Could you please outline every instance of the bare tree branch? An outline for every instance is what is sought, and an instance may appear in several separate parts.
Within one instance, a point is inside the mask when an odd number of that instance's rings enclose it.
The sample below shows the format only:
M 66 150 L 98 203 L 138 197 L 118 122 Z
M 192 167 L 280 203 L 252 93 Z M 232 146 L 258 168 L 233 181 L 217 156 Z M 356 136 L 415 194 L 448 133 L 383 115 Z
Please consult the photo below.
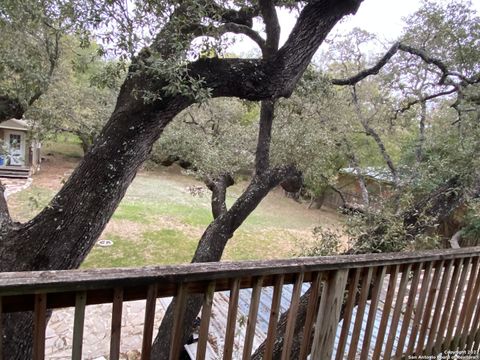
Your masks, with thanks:
M 213 179 L 206 177 L 204 181 L 208 189 L 212 191 L 211 204 L 212 212 L 214 220 L 215 219 L 223 214 L 227 213 L 226 198 L 226 191 L 228 187 L 234 184 L 234 179 L 230 174 L 226 173 L 220 175 Z
M 231 32 L 237 34 L 242 34 L 247 36 L 257 44 L 263 53 L 266 51 L 266 45 L 265 40 L 261 37 L 259 33 L 258 33 L 251 28 L 245 25 L 233 23 L 226 23 L 221 27 L 217 29 L 220 34 Z
M 371 136 L 374 140 L 378 147 L 382 156 L 390 171 L 395 185 L 396 187 L 398 183 L 398 174 L 395 166 L 392 159 L 388 153 L 382 139 L 375 130 L 370 126 L 361 109 L 358 98 L 355 84 L 352 87 L 352 96 L 356 111 L 359 119 L 364 129 L 367 136 Z
M 439 59 L 431 56 L 423 50 L 399 42 L 395 42 L 390 48 L 377 62 L 376 64 L 369 68 L 363 70 L 351 77 L 343 79 L 332 79 L 331 82 L 335 85 L 353 85 L 371 75 L 376 75 L 399 50 L 419 57 L 426 63 L 434 66 L 438 68 L 442 74 L 438 83 L 440 85 L 445 85 L 458 86 L 451 82 L 447 82 L 447 78 L 450 76 L 455 77 L 469 84 L 475 83 L 479 81 L 479 77 L 468 78 L 458 72 L 450 71 L 445 63 Z
M 346 85 L 353 85 L 359 82 L 369 76 L 378 74 L 379 72 L 387 63 L 397 52 L 399 48 L 400 43 L 397 42 L 391 46 L 391 48 L 387 51 L 383 57 L 379 59 L 377 63 L 373 66 L 369 68 L 363 70 L 351 77 L 344 79 L 331 79 L 332 84 L 337 85 L 345 86 Z
M 415 105 L 424 102 L 448 95 L 458 92 L 457 88 L 454 87 L 454 88 L 436 93 L 424 96 L 408 102 L 408 103 L 401 108 L 397 110 L 396 110 L 394 119 L 395 117 L 396 119 L 398 115 L 407 111 Z
M 280 35 L 280 27 L 276 10 L 274 2 L 271 0 L 259 0 L 260 9 L 266 29 L 266 45 L 265 50 L 263 54 L 264 59 L 266 59 L 273 55 L 278 50 Z

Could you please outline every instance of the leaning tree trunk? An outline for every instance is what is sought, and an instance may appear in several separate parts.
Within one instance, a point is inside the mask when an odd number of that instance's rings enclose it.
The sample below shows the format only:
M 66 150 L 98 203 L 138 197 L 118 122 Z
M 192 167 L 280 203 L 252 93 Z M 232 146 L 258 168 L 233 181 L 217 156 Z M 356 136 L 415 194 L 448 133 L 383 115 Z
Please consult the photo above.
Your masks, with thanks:
M 201 238 L 193 258 L 191 262 L 215 262 L 220 260 L 227 243 L 237 229 L 253 211 L 267 194 L 275 187 L 285 180 L 301 176 L 294 167 L 288 166 L 269 169 L 269 149 L 271 130 L 271 124 L 273 120 L 273 101 L 263 101 L 262 106 L 259 136 L 256 159 L 256 172 L 248 187 L 232 206 L 229 210 L 226 210 L 225 202 L 225 193 L 227 186 L 231 183 L 224 180 L 220 189 L 215 189 L 215 183 L 210 181 L 208 185 L 212 192 L 212 209 L 215 219 L 206 230 Z M 171 331 L 173 324 L 173 316 L 176 302 L 174 298 L 166 311 L 152 348 L 152 357 L 157 360 L 169 359 L 169 350 L 171 342 Z M 200 310 L 203 302 L 203 295 L 193 295 L 188 297 L 183 316 L 183 330 L 181 344 L 185 344 L 192 333 L 192 325 Z
M 117 108 L 93 148 L 85 157 L 65 185 L 46 208 L 32 220 L 22 225 L 13 224 L 7 227 L 2 227 L 2 237 L 0 241 L 0 271 L 20 271 L 70 269 L 77 268 L 86 256 L 103 230 L 140 166 L 146 159 L 154 143 L 172 117 L 188 104 L 187 100 L 166 104 L 166 109 L 155 114 L 150 107 L 142 106 L 140 111 L 128 107 L 129 103 L 123 98 L 128 86 L 124 86 Z M 30 332 L 32 320 L 31 314 L 21 314 L 6 317 L 4 321 L 4 352 L 12 359 L 24 359 L 31 358 L 31 343 Z

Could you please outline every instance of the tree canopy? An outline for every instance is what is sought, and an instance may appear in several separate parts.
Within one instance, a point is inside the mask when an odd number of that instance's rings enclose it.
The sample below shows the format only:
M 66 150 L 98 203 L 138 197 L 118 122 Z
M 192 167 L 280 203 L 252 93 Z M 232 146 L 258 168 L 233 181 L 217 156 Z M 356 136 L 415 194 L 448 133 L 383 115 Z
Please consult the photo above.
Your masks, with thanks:
M 333 27 L 345 16 L 356 12 L 362 0 L 330 0 L 274 2 L 270 0 L 225 2 L 209 1 L 52 1 L 46 3 L 5 1 L 0 9 L 0 25 L 5 38 L 0 59 L 0 121 L 31 111 L 46 120 L 44 126 L 97 136 L 72 175 L 47 207 L 27 223 L 19 224 L 11 220 L 6 202 L 0 200 L 0 271 L 16 271 L 78 268 L 107 223 L 140 167 L 155 149 L 154 155 L 185 160 L 199 173 L 212 193 L 211 206 L 214 219 L 203 234 L 192 262 L 219 261 L 226 243 L 271 189 L 281 184 L 290 191 L 298 191 L 304 184 L 314 197 L 333 185 L 337 169 L 347 165 L 359 169 L 365 165 L 381 164 L 393 175 L 395 194 L 384 212 L 369 211 L 368 188 L 362 196 L 368 210 L 356 225 L 359 248 L 374 251 L 402 248 L 390 242 L 400 238 L 409 245 L 468 197 L 474 198 L 478 192 L 478 105 L 480 76 L 478 66 L 478 16 L 460 1 L 443 6 L 427 1 L 407 22 L 404 35 L 377 56 L 364 56 L 361 45 L 372 40 L 372 35 L 357 30 L 332 45 L 327 67 L 313 68 L 310 61 Z M 5 347 L 14 360 L 31 356 L 31 314 L 17 314 L 7 317 Z M 225 49 L 234 34 L 249 36 L 260 49 L 261 58 L 226 57 Z M 174 301 L 165 316 L 152 349 L 155 359 L 167 358 Z M 280 27 L 277 11 L 278 7 L 298 10 L 297 22 L 283 46 L 279 44 Z M 236 180 L 234 175 L 244 169 L 251 170 L 250 183 L 230 208 L 225 202 L 227 189 Z M 191 295 L 188 300 L 183 337 L 186 341 L 203 299 Z M 257 32 L 256 22 L 262 23 L 264 28 Z M 121 71 L 128 64 L 127 74 Z M 28 24 L 29 31 L 20 30 Z

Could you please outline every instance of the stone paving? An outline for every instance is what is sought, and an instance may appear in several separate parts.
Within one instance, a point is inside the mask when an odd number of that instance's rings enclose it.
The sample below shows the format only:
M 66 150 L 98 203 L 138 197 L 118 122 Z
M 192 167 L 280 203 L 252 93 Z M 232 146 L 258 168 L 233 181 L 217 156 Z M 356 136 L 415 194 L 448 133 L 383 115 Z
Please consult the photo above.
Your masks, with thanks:
M 105 360 L 109 358 L 110 335 L 112 304 L 102 304 L 100 305 L 91 305 L 86 307 L 85 316 L 83 350 L 83 360 Z M 67 308 L 54 311 L 47 326 L 46 335 L 46 359 L 71 359 L 74 313 L 74 308 Z M 140 359 L 140 353 L 144 319 L 145 300 L 124 302 L 123 306 L 121 338 L 120 359 L 125 360 L 135 360 Z M 158 328 L 164 313 L 165 300 L 157 300 L 154 329 Z
M 23 190 L 27 188 L 31 185 L 32 181 L 32 178 L 22 179 L 21 179 L 0 178 L 1 183 L 5 186 L 5 198 L 7 198 L 11 195 L 15 193 Z

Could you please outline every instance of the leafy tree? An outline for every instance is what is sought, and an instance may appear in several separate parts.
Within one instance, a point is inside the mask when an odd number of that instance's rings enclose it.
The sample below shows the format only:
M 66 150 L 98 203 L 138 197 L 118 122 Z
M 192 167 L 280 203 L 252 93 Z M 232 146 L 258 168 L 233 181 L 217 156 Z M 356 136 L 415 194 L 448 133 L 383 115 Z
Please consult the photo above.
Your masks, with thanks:
M 452 49 L 448 40 L 454 39 L 449 36 L 443 36 L 437 24 L 447 24 L 452 27 L 465 28 L 457 32 L 452 29 L 444 30 L 463 35 L 471 41 L 458 41 L 468 47 L 461 50 L 465 54 L 473 53 L 467 48 L 478 41 L 477 18 L 468 3 L 456 2 L 442 7 L 426 1 L 423 8 L 416 15 L 417 30 L 427 34 L 437 33 L 438 43 L 433 56 L 422 46 L 407 41 L 416 39 L 419 34 L 415 34 L 407 27 L 405 33 L 412 36 L 396 43 L 376 62 L 370 58 L 362 64 L 362 68 L 358 73 L 346 74 L 346 78 L 332 78 L 332 84 L 361 88 L 363 81 L 372 82 L 371 76 L 381 73 L 386 98 L 392 105 L 383 120 L 392 120 L 397 127 L 403 126 L 409 130 L 406 137 L 414 140 L 400 144 L 400 154 L 394 157 L 397 164 L 408 165 L 415 169 L 414 176 L 408 176 L 408 184 L 398 186 L 399 200 L 397 206 L 383 208 L 378 212 L 367 212 L 349 218 L 351 224 L 348 228 L 355 242 L 353 252 L 371 252 L 397 251 L 438 245 L 435 230 L 439 223 L 446 220 L 455 209 L 466 204 L 475 209 L 480 192 L 478 166 L 478 147 L 473 145 L 473 139 L 478 137 L 478 99 L 475 94 L 479 82 L 478 71 L 471 67 L 456 71 L 458 65 L 450 63 L 443 56 L 443 49 Z M 392 84 L 409 85 L 408 74 L 403 75 L 400 64 L 413 75 L 427 66 L 429 87 L 421 86 L 421 92 L 409 97 Z M 353 112 L 367 112 L 374 108 L 373 103 L 362 95 L 372 96 L 375 92 L 359 93 L 351 95 Z M 338 250 L 336 234 L 324 229 L 316 235 L 326 237 L 330 245 L 311 250 L 321 252 Z M 287 317 L 285 312 L 280 318 L 275 347 L 281 348 Z M 474 233 L 478 225 L 478 217 L 469 214 L 468 224 L 464 229 L 463 234 Z M 306 315 L 308 293 L 301 298 L 297 316 L 300 320 Z M 432 16 L 432 9 L 439 10 L 440 17 L 435 21 L 427 21 L 421 16 Z M 252 359 L 262 359 L 263 343 L 253 355 Z M 465 133 L 452 127 L 461 123 L 466 129 Z M 374 127 L 375 132 L 391 126 L 388 122 L 382 126 Z M 425 139 L 421 138 L 421 123 L 427 124 L 428 119 L 432 120 L 423 128 Z M 352 58 L 344 59 L 340 63 L 352 64 Z M 462 18 L 460 23 L 445 19 Z M 400 55 L 405 55 L 406 62 L 399 61 Z M 471 64 L 478 67 L 478 56 Z M 377 150 L 382 151 L 380 144 L 376 140 Z M 393 74 L 391 66 L 399 66 Z M 355 45 L 346 54 L 354 53 Z M 380 139 L 384 144 L 386 133 Z M 301 340 L 297 339 L 293 347 Z M 425 109 L 430 112 L 422 114 Z M 422 156 L 418 157 L 420 148 Z
M 80 139 L 84 153 L 88 151 L 98 133 L 106 122 L 113 109 L 116 96 L 119 90 L 119 83 L 114 79 L 121 77 L 122 63 L 104 61 L 99 58 L 98 49 L 93 45 L 87 48 L 81 48 L 77 40 L 64 38 L 62 56 L 58 63 L 57 68 L 50 81 L 49 88 L 27 111 L 27 116 L 35 121 L 34 127 L 43 137 L 54 136 L 59 133 L 70 133 L 75 135 Z M 109 73 L 113 70 L 118 71 L 106 83 L 103 79 L 105 73 Z
M 211 179 L 227 173 L 234 177 L 240 172 L 251 172 L 254 163 L 255 143 L 255 136 L 257 129 L 256 118 L 252 121 L 251 116 L 258 117 L 258 107 L 253 105 L 245 105 L 240 100 L 226 98 L 210 99 L 204 104 L 191 106 L 178 115 L 172 123 L 165 131 L 162 137 L 155 145 L 152 154 L 154 162 L 168 165 L 173 162 L 178 161 L 194 171 L 202 180 Z M 196 136 L 199 132 L 203 136 Z
M 358 244 L 361 251 L 382 251 L 415 246 L 423 246 L 431 240 L 435 227 L 443 221 L 447 221 L 452 211 L 461 204 L 466 205 L 471 197 L 478 193 L 478 147 L 474 139 L 478 134 L 478 106 L 472 96 L 480 80 L 478 76 L 478 58 L 477 49 L 474 45 L 478 40 L 478 29 L 479 19 L 467 4 L 456 2 L 441 6 L 431 2 L 425 2 L 423 7 L 407 21 L 405 36 L 391 47 L 379 61 L 345 80 L 332 80 L 336 84 L 358 87 L 361 80 L 380 71 L 384 74 L 381 78 L 386 93 L 383 98 L 390 98 L 390 110 L 384 114 L 395 127 L 407 127 L 413 136 L 412 140 L 401 145 L 402 155 L 393 164 L 384 153 L 385 163 L 394 174 L 395 168 L 401 167 L 403 174 L 398 185 L 392 208 L 384 207 L 381 213 L 373 213 L 362 216 L 350 228 L 360 240 Z M 358 112 L 363 108 L 375 108 L 360 103 L 359 97 L 354 97 Z M 376 140 L 379 150 L 383 153 L 380 141 Z M 442 57 L 446 48 L 449 58 Z M 455 45 L 450 46 L 451 39 L 455 39 Z M 451 192 L 456 192 L 458 196 L 450 196 Z M 465 133 L 462 128 L 468 129 Z
M 4 0 L 0 5 L 0 31 L 2 38 L 0 45 L 0 121 L 4 121 L 13 117 L 21 118 L 24 113 L 47 89 L 56 67 L 61 53 L 60 40 L 63 34 L 74 27 L 71 21 L 73 8 L 66 4 L 52 0 L 39 2 L 31 0 Z
M 92 147 L 52 202 L 33 219 L 24 225 L 11 222 L 4 200 L 0 206 L 1 211 L 0 271 L 65 269 L 78 267 L 97 239 L 153 145 L 173 117 L 190 105 L 210 97 L 237 97 L 249 100 L 262 101 L 259 137 L 256 154 L 256 173 L 246 191 L 227 211 L 223 208 L 201 238 L 194 261 L 218 260 L 226 242 L 272 187 L 285 180 L 296 177 L 299 173 L 291 166 L 270 167 L 269 162 L 269 141 L 274 102 L 278 98 L 290 95 L 315 52 L 333 27 L 343 16 L 356 12 L 361 1 L 336 1 L 322 0 L 303 4 L 296 24 L 286 43 L 278 50 L 279 27 L 274 2 L 263 0 L 258 3 L 237 2 L 234 7 L 226 3 L 188 1 L 176 2 L 136 2 L 146 14 L 143 19 L 155 18 L 159 30 L 154 33 L 149 46 L 142 49 L 133 59 L 126 79 L 121 88 L 114 111 Z M 253 38 L 262 50 L 265 59 L 231 59 L 198 57 L 194 40 L 200 36 L 215 38 L 226 32 L 242 33 Z M 5 318 L 5 350 L 13 360 L 29 358 L 31 353 L 31 314 L 15 314 Z M 116 20 L 104 9 L 114 5 L 120 6 L 120 2 L 88 3 L 82 8 L 92 12 L 99 10 L 98 16 L 90 16 L 97 32 L 101 30 L 103 24 L 112 25 Z M 154 348 L 154 356 L 160 359 L 168 356 L 170 340 L 169 313 L 167 313 Z M 188 335 L 189 323 L 198 314 L 199 299 L 191 297 L 186 315 L 185 339 Z M 257 16 L 262 18 L 266 26 L 266 41 L 252 29 L 252 19 Z M 127 16 L 118 21 L 118 29 L 123 30 L 121 26 L 133 19 Z M 220 181 L 216 187 L 219 195 L 224 194 L 225 185 Z M 128 45 L 130 37 L 112 39 Z M 125 33 L 132 29 L 126 26 Z

